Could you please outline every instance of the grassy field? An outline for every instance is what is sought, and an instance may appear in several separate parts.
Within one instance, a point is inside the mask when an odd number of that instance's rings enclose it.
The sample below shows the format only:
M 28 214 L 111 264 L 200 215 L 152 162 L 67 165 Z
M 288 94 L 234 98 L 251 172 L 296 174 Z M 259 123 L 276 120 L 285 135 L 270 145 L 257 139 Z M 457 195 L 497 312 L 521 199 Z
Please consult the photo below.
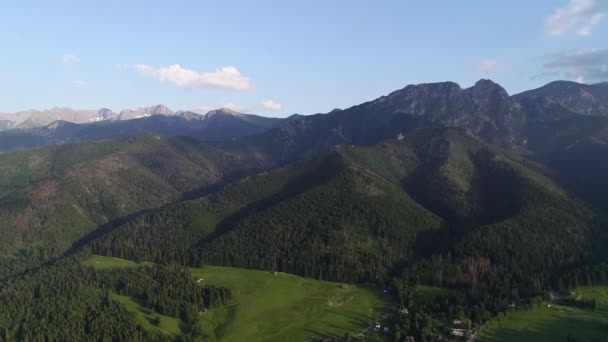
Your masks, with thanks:
M 365 329 L 375 318 L 390 310 L 390 302 L 388 296 L 362 287 L 315 280 L 287 274 L 222 267 L 207 266 L 203 268 L 190 270 L 196 279 L 204 279 L 200 283 L 223 286 L 233 289 L 235 298 L 229 308 L 211 311 L 205 318 L 214 328 L 219 341 L 303 341 L 326 336 L 343 336 L 346 332 L 351 333 Z
M 608 299 L 608 287 L 588 287 L 575 290 L 577 294 L 581 293 L 583 298 L 590 299 L 595 297 L 598 301 L 598 306 L 596 310 L 584 309 L 557 305 L 553 304 L 549 308 L 546 304 L 539 308 L 518 312 L 502 319 L 498 322 L 494 321 L 482 333 L 479 339 L 480 342 L 533 341 L 565 341 L 569 335 L 578 341 L 601 342 L 608 341 L 608 313 L 607 309 Z
M 352 285 L 321 281 L 287 274 L 225 267 L 207 266 L 203 268 L 194 268 L 190 271 L 195 279 L 204 279 L 199 283 L 227 287 L 232 289 L 234 297 L 229 307 L 210 310 L 204 316 L 207 333 L 222 341 L 303 341 L 326 336 L 342 336 L 347 332 L 352 334 L 363 330 L 382 314 L 390 311 L 391 303 L 390 297 L 378 290 Z M 137 321 L 144 329 L 172 335 L 179 334 L 179 319 L 161 315 L 140 306 L 131 297 L 113 295 L 113 298 L 121 303 L 134 314 Z M 137 263 L 127 260 L 96 255 L 92 255 L 82 262 L 99 270 L 114 268 L 150 265 L 149 263 Z M 157 327 L 152 322 L 155 317 L 161 318 Z
M 575 294 L 575 298 L 584 299 L 596 299 L 597 303 L 597 310 L 603 311 L 608 314 L 608 286 L 594 286 L 590 287 L 581 287 L 576 289 Z
M 91 266 L 98 270 L 109 269 L 114 268 L 129 267 L 148 266 L 152 264 L 146 262 L 138 263 L 128 260 L 117 258 L 98 255 L 92 255 L 83 261 L 83 265 L 87 266 Z

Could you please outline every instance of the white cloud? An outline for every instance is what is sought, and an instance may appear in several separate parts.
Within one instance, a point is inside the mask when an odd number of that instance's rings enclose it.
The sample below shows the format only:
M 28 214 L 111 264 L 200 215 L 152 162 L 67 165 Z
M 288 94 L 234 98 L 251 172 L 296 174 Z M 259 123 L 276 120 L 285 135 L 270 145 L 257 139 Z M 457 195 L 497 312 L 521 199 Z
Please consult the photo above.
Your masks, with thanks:
M 77 56 L 70 54 L 64 54 L 62 57 L 62 62 L 64 66 L 71 66 L 77 64 L 80 60 Z
M 592 32 L 593 26 L 599 24 L 603 16 L 602 10 L 606 4 L 605 0 L 571 0 L 566 6 L 556 9 L 554 13 L 546 19 L 544 29 L 545 33 L 549 35 L 560 35 L 567 32 L 572 29 L 577 29 L 577 34 L 582 37 L 590 36 Z
M 477 68 L 480 72 L 487 73 L 495 73 L 500 72 L 506 70 L 508 66 L 504 63 L 500 61 L 493 59 L 487 59 L 489 60 L 484 60 L 478 63 Z
M 225 89 L 237 91 L 245 91 L 253 89 L 253 85 L 249 78 L 241 74 L 239 70 L 233 66 L 219 68 L 212 72 L 200 72 L 193 70 L 183 68 L 178 64 L 172 65 L 165 67 L 157 68 L 144 64 L 139 64 L 134 67 L 144 75 L 154 77 L 173 84 L 179 87 L 194 88 L 212 88 Z
M 266 100 L 261 103 L 263 108 L 271 110 L 280 110 L 282 106 L 281 105 L 280 103 L 277 103 L 269 99 L 267 100 Z

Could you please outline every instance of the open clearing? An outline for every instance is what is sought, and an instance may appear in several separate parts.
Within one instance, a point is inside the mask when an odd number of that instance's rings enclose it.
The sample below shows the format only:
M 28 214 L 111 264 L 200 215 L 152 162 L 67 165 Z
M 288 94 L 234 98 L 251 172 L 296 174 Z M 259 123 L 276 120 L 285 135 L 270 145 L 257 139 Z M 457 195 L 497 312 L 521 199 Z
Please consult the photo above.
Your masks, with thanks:
M 348 285 L 305 278 L 287 274 L 225 267 L 207 266 L 190 270 L 196 279 L 203 279 L 202 283 L 227 287 L 233 290 L 234 298 L 233 302 L 228 309 L 213 310 L 205 318 L 216 327 L 216 336 L 223 341 L 306 341 L 312 339 L 331 336 L 335 337 L 342 336 L 347 332 L 351 334 L 363 330 L 373 322 L 374 318 L 390 310 L 390 299 L 379 291 L 353 285 Z
M 582 294 L 582 298 L 589 299 L 596 298 L 598 305 L 596 310 L 577 308 L 552 304 L 548 308 L 546 304 L 541 307 L 515 313 L 499 322 L 492 322 L 482 333 L 479 339 L 480 342 L 535 341 L 565 341 L 569 335 L 577 341 L 599 341 L 603 342 L 608 340 L 608 287 L 585 287 L 574 291 Z
M 590 287 L 580 287 L 575 290 L 575 295 L 577 298 L 580 294 L 580 299 L 596 299 L 597 303 L 597 310 L 603 311 L 608 315 L 608 286 L 592 286 Z
M 322 281 L 283 273 L 214 266 L 206 266 L 202 268 L 192 268 L 191 273 L 196 280 L 203 279 L 200 284 L 221 286 L 229 288 L 233 291 L 233 299 L 228 307 L 208 310 L 204 316 L 206 331 L 222 341 L 306 341 L 323 337 L 341 337 L 346 333 L 355 334 L 365 329 L 377 318 L 391 310 L 391 298 L 380 290 L 361 286 Z M 137 322 L 145 329 L 166 334 L 179 334 L 179 319 L 161 315 L 138 305 L 131 297 L 113 295 L 114 299 L 120 302 L 135 315 Z M 151 265 L 150 263 L 137 263 L 123 259 L 94 255 L 87 258 L 83 264 L 102 270 L 105 269 Z M 160 324 L 156 327 L 152 322 L 155 317 L 160 317 Z
M 103 256 L 99 255 L 92 255 L 83 261 L 83 265 L 87 266 L 91 266 L 98 270 L 109 269 L 114 268 L 129 267 L 148 266 L 153 264 L 147 262 L 137 263 L 133 261 L 112 257 Z

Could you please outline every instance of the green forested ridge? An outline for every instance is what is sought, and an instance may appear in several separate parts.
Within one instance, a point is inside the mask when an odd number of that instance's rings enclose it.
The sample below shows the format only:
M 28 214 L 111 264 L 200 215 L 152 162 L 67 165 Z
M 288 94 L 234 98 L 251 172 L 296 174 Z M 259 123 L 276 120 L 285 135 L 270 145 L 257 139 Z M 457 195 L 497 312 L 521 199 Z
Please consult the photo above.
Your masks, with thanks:
M 191 193 L 197 193 L 238 175 L 247 173 L 259 166 L 259 162 L 247 156 L 210 147 L 188 139 L 167 139 L 149 135 L 141 135 L 136 137 L 104 142 L 71 145 L 0 155 L 0 251 L 0 261 L 3 265 L 1 274 L 9 274 L 60 254 L 81 238 L 102 226 L 112 226 L 114 221 L 141 211 L 159 207 L 177 200 Z
M 154 261 L 167 261 L 174 252 L 187 251 L 182 260 L 197 265 L 200 261 L 247 267 L 273 269 L 328 279 L 349 280 L 380 280 L 387 276 L 393 264 L 405 262 L 412 254 L 412 249 L 422 237 L 419 233 L 440 233 L 441 220 L 417 204 L 394 183 L 349 162 L 338 149 L 334 151 L 292 166 L 252 177 L 227 187 L 224 191 L 140 217 L 94 242 L 92 246 L 94 252 L 136 259 L 147 256 Z M 177 238 L 184 243 L 172 244 Z M 144 254 L 138 252 L 144 246 Z M 293 253 L 297 248 L 301 253 Z
M 505 271 L 516 281 L 547 269 L 557 269 L 572 264 L 584 255 L 593 215 L 537 170 L 521 163 L 517 158 L 494 148 L 457 130 L 445 129 L 426 131 L 371 147 L 338 146 L 331 151 L 282 169 L 257 175 L 233 184 L 219 192 L 137 217 L 91 243 L 93 252 L 139 260 L 163 262 L 172 260 L 195 265 L 201 262 L 284 271 L 327 279 L 350 281 L 383 281 L 405 264 L 435 260 L 421 257 L 451 255 L 451 261 L 442 261 L 449 268 L 477 259 L 495 273 Z M 469 283 L 466 273 L 452 279 L 446 275 L 445 280 L 448 284 Z M 437 268 L 428 268 L 433 277 L 443 277 Z M 426 275 L 414 273 L 407 278 L 415 280 Z

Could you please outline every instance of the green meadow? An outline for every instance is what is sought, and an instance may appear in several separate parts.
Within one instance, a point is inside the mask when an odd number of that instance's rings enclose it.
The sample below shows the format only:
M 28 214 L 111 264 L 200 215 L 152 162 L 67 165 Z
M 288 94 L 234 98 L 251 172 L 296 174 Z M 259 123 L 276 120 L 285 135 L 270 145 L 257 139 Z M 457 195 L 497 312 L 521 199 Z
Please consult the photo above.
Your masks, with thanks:
M 583 287 L 577 288 L 574 294 L 575 298 L 584 299 L 595 299 L 597 303 L 596 309 L 605 312 L 603 313 L 608 313 L 608 286 L 592 286 L 590 287 Z
M 346 334 L 355 335 L 363 330 L 391 309 L 391 298 L 378 289 L 374 289 L 361 286 L 323 281 L 282 273 L 213 266 L 191 269 L 191 275 L 202 285 L 214 285 L 230 288 L 234 294 L 229 307 L 208 310 L 202 318 L 208 334 L 220 341 L 302 341 L 327 337 L 340 337 Z M 142 307 L 129 297 L 113 295 L 114 299 L 123 304 L 135 317 L 140 326 L 145 329 L 165 334 L 179 334 L 179 319 L 161 315 Z M 134 267 L 145 265 L 122 259 L 93 255 L 82 262 L 97 269 L 107 269 L 123 267 Z M 159 318 L 158 325 L 153 324 L 155 317 Z
M 138 263 L 128 260 L 112 257 L 103 256 L 99 255 L 91 255 L 83 261 L 83 265 L 87 266 L 91 266 L 98 270 L 110 269 L 114 268 L 129 267 L 148 266 L 153 264 L 146 262 Z
M 353 334 L 363 330 L 382 314 L 390 311 L 390 299 L 379 291 L 358 286 L 321 281 L 287 274 L 225 267 L 208 266 L 190 270 L 195 278 L 205 284 L 224 286 L 233 289 L 234 302 L 220 313 L 212 312 L 213 317 L 209 318 L 210 323 L 216 326 L 216 337 L 224 341 L 304 341 L 316 338 L 329 337 L 340 337 L 347 333 Z
M 604 342 L 608 341 L 608 287 L 586 287 L 575 290 L 576 298 L 596 299 L 598 304 L 595 310 L 563 306 L 552 304 L 549 308 L 547 303 L 540 307 L 513 313 L 507 317 L 495 320 L 480 334 L 479 342 L 496 342 L 519 341 L 523 342 L 566 341 L 569 335 L 574 341 Z

